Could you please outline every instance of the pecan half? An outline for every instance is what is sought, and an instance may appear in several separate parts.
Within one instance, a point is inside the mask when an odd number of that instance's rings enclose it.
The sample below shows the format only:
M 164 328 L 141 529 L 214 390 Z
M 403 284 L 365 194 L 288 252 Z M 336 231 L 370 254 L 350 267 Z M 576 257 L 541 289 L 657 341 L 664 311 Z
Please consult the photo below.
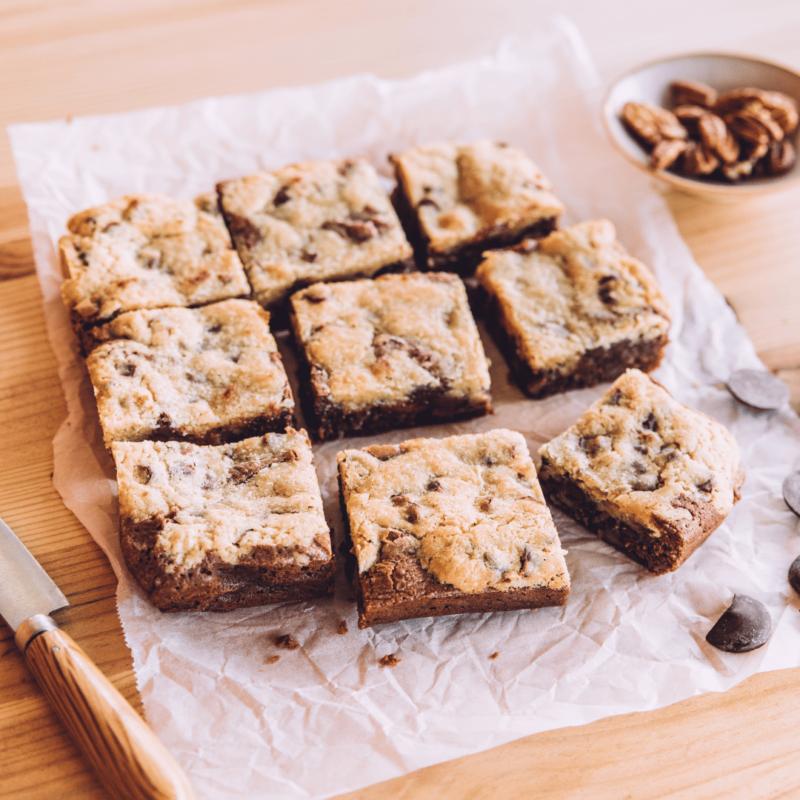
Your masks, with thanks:
M 653 169 L 660 170 L 666 169 L 676 161 L 686 148 L 686 140 L 680 139 L 662 139 L 654 148 L 651 154 L 650 161 L 650 165 Z
M 785 139 L 783 141 L 774 143 L 770 149 L 767 159 L 767 169 L 770 175 L 779 175 L 788 172 L 794 165 L 797 159 L 796 147 L 789 141 Z
M 698 105 L 685 104 L 679 106 L 674 109 L 674 113 L 676 117 L 687 130 L 691 136 L 698 136 L 698 122 L 704 115 L 708 113 L 708 110 Z
M 650 104 L 629 102 L 622 109 L 622 122 L 641 140 L 654 146 L 663 138 L 674 139 L 683 139 L 687 137 L 687 132 L 672 112 Z
M 717 96 L 716 90 L 706 84 L 699 81 L 683 80 L 671 82 L 669 89 L 673 105 L 678 106 L 684 104 L 689 104 L 710 107 L 716 102 Z
M 723 119 L 715 114 L 707 113 L 698 122 L 698 130 L 701 138 L 706 147 L 720 157 L 722 161 L 729 163 L 736 161 L 739 155 L 739 145 L 728 129 Z

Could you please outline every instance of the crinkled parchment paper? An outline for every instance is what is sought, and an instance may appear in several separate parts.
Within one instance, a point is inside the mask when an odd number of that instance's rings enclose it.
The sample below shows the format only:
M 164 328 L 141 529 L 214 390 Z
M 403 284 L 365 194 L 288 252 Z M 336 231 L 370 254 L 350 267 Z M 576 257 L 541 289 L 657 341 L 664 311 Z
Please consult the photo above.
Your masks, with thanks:
M 56 489 L 108 554 L 119 577 L 119 610 L 149 722 L 188 772 L 200 798 L 325 797 L 550 728 L 582 724 L 610 715 L 655 708 L 704 692 L 725 690 L 757 671 L 793 666 L 800 662 L 800 604 L 786 582 L 787 567 L 800 551 L 800 524 L 781 500 L 781 478 L 800 463 L 800 424 L 790 410 L 759 418 L 741 410 L 719 384 L 736 368 L 760 366 L 753 348 L 725 302 L 699 270 L 650 180 L 624 164 L 606 143 L 598 124 L 599 94 L 593 68 L 573 28 L 562 19 L 530 37 L 505 40 L 494 56 L 395 82 L 359 75 L 317 86 L 203 100 L 188 105 L 44 124 L 16 125 L 10 131 L 20 180 L 27 202 L 49 334 L 59 365 L 70 414 L 54 441 Z M 524 147 L 550 178 L 569 209 L 564 224 L 600 216 L 612 219 L 626 248 L 654 268 L 673 308 L 672 344 L 657 377 L 682 401 L 721 420 L 738 438 L 748 475 L 742 500 L 724 525 L 676 574 L 654 577 L 555 512 L 574 588 L 565 608 L 409 621 L 360 632 L 343 574 L 334 599 L 218 614 L 163 614 L 151 607 L 120 562 L 113 464 L 102 446 L 91 389 L 60 301 L 56 243 L 70 214 L 126 193 L 150 189 L 188 198 L 221 180 L 301 160 L 365 154 L 388 176 L 387 153 L 432 140 L 472 140 L 481 136 Z M 567 427 L 603 390 L 601 386 L 532 403 L 508 383 L 505 363 L 486 335 L 497 408 L 495 416 L 464 424 L 395 432 L 369 441 L 397 442 L 413 435 L 442 435 L 504 426 L 523 431 L 532 450 Z M 746 655 L 723 654 L 705 643 L 705 634 L 736 592 L 747 593 L 767 603 L 776 629 L 767 646 Z M 343 535 L 334 475 L 335 452 L 368 440 L 353 440 L 317 447 L 317 463 L 328 515 L 338 543 Z M 274 637 L 289 632 L 302 646 L 295 651 L 277 650 Z M 395 668 L 380 668 L 377 660 L 390 653 L 402 660 Z M 336 634 L 341 619 L 349 625 L 349 634 Z

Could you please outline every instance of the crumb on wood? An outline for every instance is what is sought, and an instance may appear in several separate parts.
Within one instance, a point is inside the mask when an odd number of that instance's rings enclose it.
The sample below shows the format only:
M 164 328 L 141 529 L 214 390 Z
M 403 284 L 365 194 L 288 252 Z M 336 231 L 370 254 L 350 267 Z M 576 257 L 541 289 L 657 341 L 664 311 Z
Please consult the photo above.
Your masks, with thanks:
M 384 656 L 379 660 L 379 664 L 381 668 L 386 667 L 394 667 L 402 661 L 402 659 L 397 658 L 395 654 L 390 654 L 385 656 Z
M 276 654 L 270 657 L 265 661 L 266 665 L 270 665 L 274 664 L 279 660 L 281 656 Z
M 349 629 L 346 621 L 343 620 L 339 622 L 337 628 L 337 633 L 340 635 L 346 635 L 349 631 Z
M 287 634 L 285 635 L 277 636 L 275 640 L 275 645 L 280 648 L 288 650 L 295 650 L 301 646 L 291 635 Z
M 496 651 L 489 655 L 489 659 L 494 660 L 495 660 L 499 657 L 499 653 L 500 652 Z

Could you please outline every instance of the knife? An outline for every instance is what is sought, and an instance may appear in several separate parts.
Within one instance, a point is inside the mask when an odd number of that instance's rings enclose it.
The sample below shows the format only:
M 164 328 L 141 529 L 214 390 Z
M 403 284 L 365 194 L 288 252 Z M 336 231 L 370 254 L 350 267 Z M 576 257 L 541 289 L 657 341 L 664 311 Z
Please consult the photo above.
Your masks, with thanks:
M 15 632 L 15 641 L 41 688 L 111 796 L 117 800 L 192 800 L 194 794 L 184 773 L 148 726 L 84 652 L 49 616 L 51 612 L 69 605 L 67 599 L 9 527 L 0 519 L 0 614 Z

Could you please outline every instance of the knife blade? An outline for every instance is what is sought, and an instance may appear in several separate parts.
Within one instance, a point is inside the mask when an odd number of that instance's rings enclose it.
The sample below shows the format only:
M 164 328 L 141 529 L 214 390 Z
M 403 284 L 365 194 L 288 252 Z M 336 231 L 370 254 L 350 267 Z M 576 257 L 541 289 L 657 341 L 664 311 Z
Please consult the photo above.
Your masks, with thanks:
M 61 630 L 49 614 L 69 604 L 67 599 L 11 529 L 0 519 L 0 614 L 15 632 L 15 641 L 41 688 L 111 796 L 120 800 L 193 800 L 194 794 L 186 776 L 149 727 L 67 633 Z
M 15 632 L 26 620 L 38 614 L 49 614 L 70 604 L 67 599 L 24 545 L 7 525 L 0 518 L 0 614 Z

